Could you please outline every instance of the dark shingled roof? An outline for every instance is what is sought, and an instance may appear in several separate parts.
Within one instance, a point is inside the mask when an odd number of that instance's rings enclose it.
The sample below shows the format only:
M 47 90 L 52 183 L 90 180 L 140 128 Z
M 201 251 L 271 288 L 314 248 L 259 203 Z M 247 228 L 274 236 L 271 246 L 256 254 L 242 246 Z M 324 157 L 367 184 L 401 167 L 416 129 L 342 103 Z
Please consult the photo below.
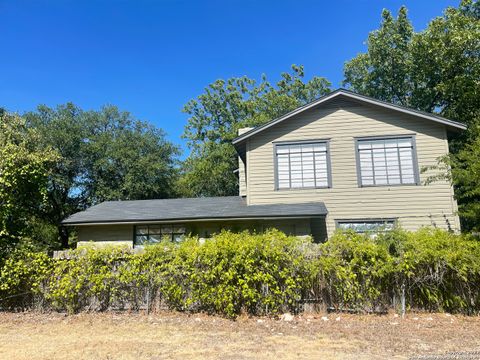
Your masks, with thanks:
M 107 201 L 71 216 L 63 221 L 64 225 L 129 222 L 160 221 L 186 220 L 248 218 L 272 218 L 325 216 L 328 212 L 323 202 L 291 204 L 253 205 L 247 206 L 245 200 L 237 195 L 228 197 L 217 197 L 149 200 L 121 201 Z

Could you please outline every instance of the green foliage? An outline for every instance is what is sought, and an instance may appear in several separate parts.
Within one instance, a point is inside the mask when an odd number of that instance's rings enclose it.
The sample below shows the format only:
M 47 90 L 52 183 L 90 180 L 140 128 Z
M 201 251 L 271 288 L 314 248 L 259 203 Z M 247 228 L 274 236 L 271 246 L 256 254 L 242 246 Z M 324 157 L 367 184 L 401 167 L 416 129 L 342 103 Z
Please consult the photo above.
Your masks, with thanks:
M 45 293 L 45 298 L 50 301 L 53 308 L 62 310 L 65 309 L 69 312 L 75 312 L 88 306 L 95 307 L 101 310 L 105 310 L 118 298 L 120 289 L 117 268 L 123 263 L 128 263 L 131 256 L 127 250 L 120 247 L 111 247 L 113 248 L 99 249 L 80 248 L 70 253 L 71 259 L 66 261 L 61 260 L 57 260 L 53 271 L 48 281 Z
M 338 232 L 331 239 L 321 246 L 321 254 L 319 258 L 320 280 L 324 287 L 323 296 L 333 307 L 338 308 L 375 310 L 382 305 L 388 304 L 388 300 L 385 296 L 392 285 L 392 280 L 394 273 L 394 258 L 390 255 L 387 247 L 380 244 L 371 237 L 357 234 L 353 232 Z
M 0 118 L 0 264 L 5 256 L 14 249 L 23 236 L 28 236 L 30 228 L 29 223 L 32 219 L 46 203 L 47 180 L 50 173 L 59 156 L 49 148 L 39 149 L 37 145 L 39 137 L 37 132 L 27 128 L 23 119 L 17 116 L 4 113 Z
M 367 42 L 367 52 L 363 53 L 346 63 L 344 72 L 345 78 L 344 83 L 356 91 L 383 100 L 442 115 L 469 125 L 468 131 L 450 142 L 451 158 L 441 159 L 439 166 L 430 168 L 437 171 L 429 176 L 430 180 L 450 178 L 454 183 L 459 206 L 463 230 L 477 230 L 480 218 L 478 169 L 480 158 L 478 154 L 478 138 L 480 123 L 480 28 L 480 2 L 476 0 L 463 0 L 457 8 L 450 7 L 445 10 L 443 15 L 432 20 L 424 31 L 415 33 L 407 16 L 406 8 L 402 6 L 396 20 L 387 9 L 383 11 L 381 27 L 369 34 Z
M 302 290 L 309 287 L 310 274 L 302 248 L 310 242 L 287 236 L 280 232 L 272 230 L 263 235 L 244 233 L 222 232 L 202 245 L 191 240 L 179 245 L 176 269 L 171 275 L 185 274 L 184 282 L 171 281 L 172 286 L 167 290 L 173 295 L 172 302 L 177 309 L 190 309 L 222 314 L 232 317 L 243 311 L 253 314 L 274 313 L 287 310 L 294 311 L 302 297 Z M 187 288 L 184 284 L 191 284 Z
M 246 77 L 218 80 L 208 86 L 203 94 L 191 100 L 184 106 L 183 111 L 190 115 L 183 137 L 187 139 L 192 152 L 185 164 L 179 186 L 184 195 L 193 196 L 216 196 L 235 195 L 238 190 L 238 182 L 233 171 L 238 168 L 238 158 L 231 142 L 236 136 L 240 128 L 260 125 L 319 97 L 329 92 L 330 83 L 323 78 L 315 77 L 308 81 L 304 82 L 304 71 L 302 66 L 292 65 L 292 73 L 282 73 L 281 78 L 275 86 L 270 83 L 264 74 L 260 82 Z
M 58 227 L 63 247 L 68 246 L 68 235 L 60 225 L 61 221 L 73 213 L 103 201 L 114 200 L 149 199 L 171 197 L 173 193 L 173 185 L 176 174 L 176 159 L 178 148 L 165 139 L 165 133 L 152 125 L 133 118 L 130 113 L 120 111 L 114 106 L 105 106 L 99 111 L 84 111 L 73 104 L 69 103 L 53 109 L 45 106 L 39 106 L 37 110 L 24 115 L 29 127 L 39 134 L 38 142 L 42 147 L 55 149 L 62 158 L 49 176 L 47 192 L 48 205 L 42 209 L 40 216 L 48 223 Z
M 5 262 L 0 272 L 0 303 L 4 308 L 23 309 L 28 308 L 35 304 L 40 300 L 41 304 L 44 283 L 53 271 L 53 261 L 46 253 L 33 251 L 31 247 L 27 246 L 25 247 L 17 248 Z
M 470 313 L 478 312 L 480 307 L 480 290 L 477 286 L 480 282 L 480 243 L 476 240 L 436 229 L 423 229 L 415 233 L 406 233 L 402 251 L 398 263 L 398 270 L 399 276 L 403 276 L 410 298 L 410 305 L 431 310 L 460 311 Z
M 399 9 L 398 17 L 394 19 L 388 10 L 384 9 L 382 13 L 382 22 L 380 28 L 370 33 L 367 40 L 368 52 L 360 54 L 345 64 L 345 78 L 344 83 L 358 92 L 378 99 L 410 106 L 411 78 L 412 57 L 410 51 L 410 46 L 413 35 L 413 28 L 407 17 L 407 10 L 404 6 Z
M 407 306 L 412 309 L 469 313 L 480 313 L 480 242 L 467 236 L 453 234 L 442 230 L 426 228 L 415 232 L 409 232 L 399 229 L 374 236 L 356 234 L 352 232 L 338 232 L 324 244 L 313 244 L 310 239 L 291 237 L 275 230 L 260 234 L 222 232 L 201 244 L 197 238 L 189 238 L 179 245 L 166 241 L 146 247 L 144 251 L 134 252 L 125 248 L 79 249 L 71 251 L 69 260 L 51 259 L 45 254 L 32 252 L 31 247 L 16 251 L 0 270 L 0 307 L 16 309 L 35 306 L 71 312 L 125 308 L 136 310 L 141 308 L 154 309 L 164 306 L 181 311 L 216 313 L 232 318 L 243 312 L 255 315 L 272 315 L 287 311 L 298 312 L 303 302 L 315 300 L 335 309 L 361 311 L 384 311 L 392 306 L 393 297 L 399 305 L 401 288 L 405 287 Z
M 424 31 L 415 33 L 407 16 L 407 10 L 403 6 L 399 11 L 398 16 L 395 20 L 387 9 L 382 12 L 382 22 L 380 28 L 370 33 L 367 42 L 368 50 L 345 64 L 345 84 L 356 91 L 376 98 L 430 112 L 438 112 L 449 118 L 471 124 L 478 120 L 480 100 L 478 95 L 480 90 L 478 79 L 480 75 L 480 20 L 479 15 L 480 3 L 475 0 L 463 0 L 458 8 L 447 7 L 443 15 L 432 20 Z

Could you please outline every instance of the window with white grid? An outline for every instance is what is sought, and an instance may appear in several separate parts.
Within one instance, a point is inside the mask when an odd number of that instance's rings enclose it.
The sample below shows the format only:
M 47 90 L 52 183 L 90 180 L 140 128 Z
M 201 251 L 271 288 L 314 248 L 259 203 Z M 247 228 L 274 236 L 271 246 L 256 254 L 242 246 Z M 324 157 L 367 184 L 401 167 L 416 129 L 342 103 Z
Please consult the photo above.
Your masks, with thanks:
M 401 137 L 397 138 L 373 139 L 358 140 L 357 143 L 359 174 L 360 186 L 366 186 L 396 185 L 409 184 L 416 184 L 418 175 L 415 164 L 414 142 L 412 137 Z
M 276 144 L 276 154 L 277 188 L 282 189 L 315 188 L 321 188 L 330 187 L 329 178 L 328 147 L 327 142 L 312 142 L 310 143 L 303 143 L 281 144 Z

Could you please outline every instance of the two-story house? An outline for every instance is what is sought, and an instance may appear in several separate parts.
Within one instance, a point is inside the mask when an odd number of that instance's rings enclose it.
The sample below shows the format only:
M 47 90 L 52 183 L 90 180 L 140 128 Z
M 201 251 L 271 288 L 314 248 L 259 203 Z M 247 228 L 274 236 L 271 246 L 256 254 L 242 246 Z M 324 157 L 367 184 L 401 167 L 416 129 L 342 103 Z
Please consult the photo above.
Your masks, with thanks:
M 405 229 L 414 230 L 424 226 L 433 226 L 458 232 L 460 228 L 452 186 L 446 181 L 425 182 L 433 170 L 422 172 L 423 168 L 436 164 L 438 159 L 448 153 L 448 136 L 467 128 L 462 124 L 437 116 L 369 98 L 343 89 L 339 89 L 317 100 L 256 128 L 242 129 L 233 143 L 239 155 L 239 196 L 204 198 L 105 202 L 73 215 L 64 221 L 64 226 L 77 226 L 79 242 L 91 241 L 137 245 L 158 241 L 166 236 L 177 242 L 186 234 L 195 234 L 205 238 L 222 229 L 261 231 L 273 227 L 297 236 L 312 235 L 316 241 L 324 241 L 337 229 L 353 229 L 359 232 L 387 229 L 397 223 Z

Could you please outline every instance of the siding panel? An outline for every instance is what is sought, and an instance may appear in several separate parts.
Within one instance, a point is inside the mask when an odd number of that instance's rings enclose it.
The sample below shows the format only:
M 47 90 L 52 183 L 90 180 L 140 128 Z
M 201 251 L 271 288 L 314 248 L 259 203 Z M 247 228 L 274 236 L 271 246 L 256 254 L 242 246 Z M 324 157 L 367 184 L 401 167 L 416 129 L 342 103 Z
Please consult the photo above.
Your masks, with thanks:
M 459 221 L 456 212 L 457 206 L 453 196 L 453 190 L 449 183 L 445 181 L 424 185 L 424 181 L 432 172 L 420 173 L 421 185 L 369 187 L 359 188 L 357 180 L 355 137 L 398 135 L 415 135 L 418 162 L 420 170 L 424 166 L 436 164 L 438 158 L 448 152 L 448 144 L 445 126 L 408 115 L 343 99 L 339 99 L 320 109 L 311 109 L 248 139 L 247 168 L 247 200 L 249 205 L 259 204 L 322 201 L 326 204 L 329 214 L 327 218 L 327 229 L 330 235 L 335 229 L 335 219 L 385 218 L 389 217 L 398 218 L 400 223 L 407 229 L 416 229 L 423 225 L 432 225 L 459 230 Z M 332 189 L 275 190 L 274 173 L 273 142 L 281 141 L 314 140 L 315 139 L 330 139 L 330 151 L 332 171 Z

